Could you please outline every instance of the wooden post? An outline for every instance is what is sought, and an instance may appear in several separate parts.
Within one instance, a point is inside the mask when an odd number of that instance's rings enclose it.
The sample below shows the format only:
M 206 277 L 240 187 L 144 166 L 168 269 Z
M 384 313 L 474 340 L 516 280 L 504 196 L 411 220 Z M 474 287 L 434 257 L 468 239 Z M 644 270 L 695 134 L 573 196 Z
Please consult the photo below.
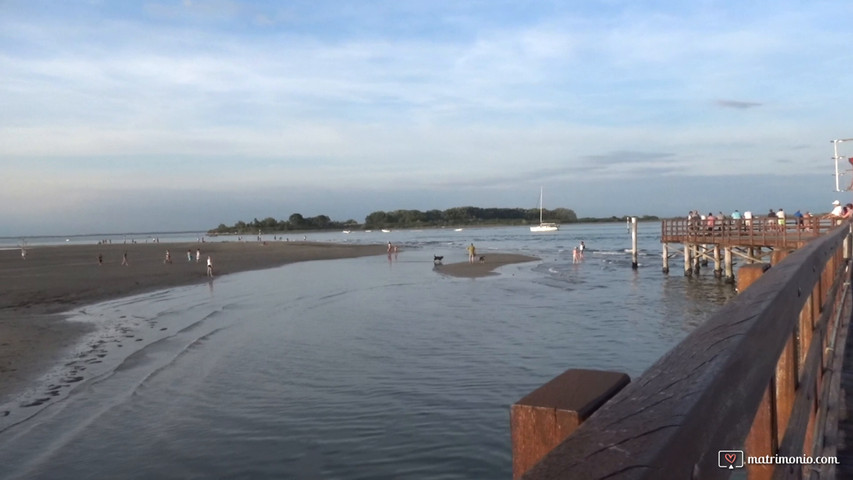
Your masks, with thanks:
M 741 293 L 759 278 L 771 266 L 768 264 L 764 264 L 754 263 L 741 266 L 738 270 L 737 279 L 737 291 Z
M 669 272 L 669 262 L 668 245 L 667 243 L 663 243 L 662 250 L 662 259 L 663 263 L 662 270 L 663 273 L 668 274 Z
M 749 433 L 744 444 L 745 455 L 757 457 L 761 457 L 773 454 L 778 446 L 774 433 L 774 397 L 772 393 L 774 383 L 771 377 L 770 383 L 763 397 Z M 746 466 L 747 476 L 750 480 L 770 480 L 772 477 L 774 465 L 768 464 L 750 464 Z
M 517 480 L 543 457 L 573 432 L 581 423 L 630 382 L 628 375 L 618 372 L 575 369 L 570 369 L 546 383 L 523 398 L 511 407 L 511 428 L 513 463 L 513 479 Z
M 771 376 L 768 380 L 768 384 L 744 444 L 745 455 L 756 456 L 773 455 L 778 445 L 778 438 L 776 434 L 777 421 L 776 416 L 776 394 L 775 376 Z M 739 270 L 737 287 L 738 292 L 742 292 L 763 275 L 770 265 L 758 264 L 750 264 L 742 266 Z M 773 470 L 773 465 L 751 464 L 746 466 L 749 479 L 769 480 L 772 476 Z
M 693 273 L 697 275 L 700 273 L 700 248 L 699 244 L 694 244 L 693 247 L 692 257 L 693 265 Z
M 638 247 L 637 224 L 637 217 L 631 217 L 631 226 L 632 248 L 632 269 L 638 269 Z
M 684 276 L 692 276 L 692 261 L 691 257 L 692 251 L 692 244 L 684 244 Z
M 714 274 L 715 278 L 722 278 L 722 269 L 720 251 L 720 246 L 717 244 L 715 244 L 713 249 L 714 263 Z
M 735 281 L 733 270 L 733 264 L 732 247 L 725 247 L 724 252 L 725 276 L 725 282 L 732 285 Z

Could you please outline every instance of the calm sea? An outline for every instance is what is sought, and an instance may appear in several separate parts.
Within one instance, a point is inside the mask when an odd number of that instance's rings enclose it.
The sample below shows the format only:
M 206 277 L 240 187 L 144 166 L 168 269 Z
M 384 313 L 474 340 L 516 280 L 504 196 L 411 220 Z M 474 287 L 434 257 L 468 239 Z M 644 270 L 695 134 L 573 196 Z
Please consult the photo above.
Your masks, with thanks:
M 0 478 L 185 479 L 229 478 L 266 479 L 511 479 L 509 405 L 568 368 L 612 369 L 636 377 L 734 294 L 732 288 L 715 280 L 708 269 L 698 278 L 684 278 L 675 259 L 670 276 L 661 273 L 659 223 L 640 224 L 640 267 L 631 270 L 630 235 L 624 224 L 564 226 L 557 234 L 531 234 L 525 227 L 510 228 L 309 234 L 308 240 L 401 244 L 397 258 L 377 257 L 297 263 L 269 270 L 224 276 L 209 284 L 172 289 L 98 304 L 72 312 L 69 321 L 92 322 L 99 327 L 60 365 L 19 398 L 0 407 Z M 474 279 L 445 277 L 433 271 L 432 255 L 444 255 L 446 263 L 467 260 L 465 246 L 472 241 L 487 258 L 490 252 L 524 253 L 540 257 L 542 261 L 503 267 L 499 276 Z M 573 265 L 571 249 L 582 240 L 588 247 L 584 262 Z

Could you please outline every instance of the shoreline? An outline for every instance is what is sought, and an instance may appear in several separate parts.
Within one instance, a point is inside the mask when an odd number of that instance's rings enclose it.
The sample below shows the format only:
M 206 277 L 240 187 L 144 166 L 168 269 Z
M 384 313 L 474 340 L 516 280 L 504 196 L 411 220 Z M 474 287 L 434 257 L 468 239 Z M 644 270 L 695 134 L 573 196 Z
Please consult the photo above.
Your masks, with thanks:
M 540 260 L 541 258 L 518 254 L 494 253 L 489 253 L 478 257 L 478 262 L 470 263 L 468 261 L 441 265 L 437 265 L 433 268 L 441 274 L 449 276 L 467 278 L 475 278 L 498 275 L 494 270 L 502 266 L 511 264 L 532 262 Z
M 166 243 L 34 246 L 27 249 L 27 259 L 22 259 L 20 249 L 0 250 L 0 338 L 0 403 L 10 398 L 62 359 L 62 355 L 92 329 L 90 325 L 65 321 L 65 314 L 86 305 L 152 291 L 207 282 L 206 259 L 210 254 L 214 267 L 214 278 L 231 273 L 272 268 L 295 262 L 379 255 L 386 253 L 386 246 L 381 244 L 359 245 L 313 242 L 186 242 L 182 243 Z M 172 264 L 164 263 L 166 249 L 171 253 Z M 122 257 L 126 251 L 130 266 L 122 266 Z M 187 260 L 187 250 L 191 251 L 194 258 L 191 262 Z M 196 250 L 201 249 L 201 260 L 196 262 Z M 98 263 L 99 254 L 103 261 Z
M 291 242 L 206 242 L 80 245 L 46 245 L 27 248 L 27 259 L 22 259 L 20 249 L 0 250 L 0 322 L 0 404 L 19 393 L 41 375 L 62 361 L 70 348 L 76 347 L 82 337 L 95 328 L 85 323 L 65 321 L 67 314 L 87 305 L 147 292 L 208 282 L 206 260 L 209 254 L 214 266 L 214 278 L 232 273 L 273 268 L 294 262 L 387 255 L 387 246 L 383 244 L 350 244 L 292 241 Z M 540 260 L 535 257 L 514 254 L 488 253 L 482 262 L 463 262 L 435 266 L 434 270 L 442 275 L 471 278 L 499 275 L 494 270 L 504 265 Z M 166 250 L 170 251 L 172 263 L 164 263 Z M 129 265 L 124 267 L 121 261 L 126 251 Z M 194 256 L 192 261 L 187 260 L 187 249 Z M 196 261 L 197 248 L 201 253 L 201 260 Z

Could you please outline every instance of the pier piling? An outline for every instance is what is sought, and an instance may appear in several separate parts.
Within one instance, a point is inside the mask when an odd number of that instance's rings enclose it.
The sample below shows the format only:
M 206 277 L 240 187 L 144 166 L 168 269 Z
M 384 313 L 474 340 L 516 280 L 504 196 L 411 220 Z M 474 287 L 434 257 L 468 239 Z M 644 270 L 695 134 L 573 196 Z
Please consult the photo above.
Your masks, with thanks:
M 632 247 L 632 269 L 638 269 L 638 252 L 637 217 L 631 217 L 631 225 Z

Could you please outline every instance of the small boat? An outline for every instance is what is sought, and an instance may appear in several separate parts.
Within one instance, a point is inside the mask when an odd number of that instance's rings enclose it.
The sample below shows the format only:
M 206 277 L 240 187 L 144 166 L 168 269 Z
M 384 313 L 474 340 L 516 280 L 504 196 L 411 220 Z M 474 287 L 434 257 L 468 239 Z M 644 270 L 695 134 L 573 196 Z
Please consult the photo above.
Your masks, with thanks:
M 454 229 L 455 232 L 459 232 L 463 231 L 463 228 L 458 228 Z
M 343 230 L 342 233 L 347 234 L 351 233 L 351 231 L 349 230 Z
M 381 229 L 381 232 L 385 233 L 389 233 L 392 231 L 388 229 Z
M 554 232 L 559 230 L 559 225 L 555 223 L 547 222 L 543 222 L 543 190 L 540 186 L 540 198 L 539 203 L 540 217 L 540 221 L 539 225 L 531 226 L 530 231 L 535 233 L 550 232 Z

